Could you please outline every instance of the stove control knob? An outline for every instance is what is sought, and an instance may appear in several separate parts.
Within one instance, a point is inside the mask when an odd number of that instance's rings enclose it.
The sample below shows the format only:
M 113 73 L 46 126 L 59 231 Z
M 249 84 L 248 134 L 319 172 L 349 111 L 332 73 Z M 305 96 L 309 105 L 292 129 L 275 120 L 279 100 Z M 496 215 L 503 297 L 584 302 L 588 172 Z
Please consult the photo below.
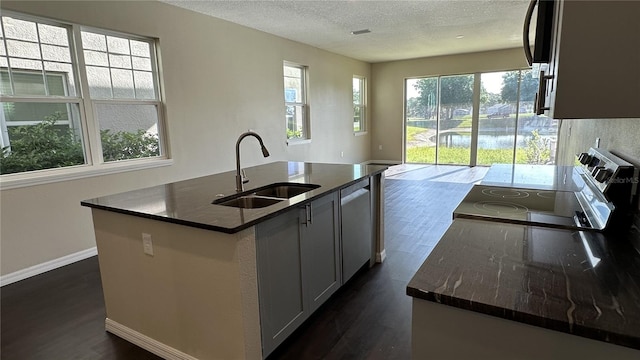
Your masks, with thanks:
M 592 156 L 589 162 L 588 167 L 593 167 L 597 166 L 600 162 L 600 161 L 597 157 L 593 156 Z
M 604 168 L 602 168 L 598 170 L 594 177 L 597 182 L 603 183 L 607 181 L 612 175 L 612 171 Z
M 584 165 L 588 164 L 590 160 L 591 156 L 587 153 L 581 153 L 578 158 L 579 162 Z
M 603 169 L 605 168 L 602 166 L 598 166 L 594 168 L 591 173 L 591 174 L 594 178 L 598 172 Z

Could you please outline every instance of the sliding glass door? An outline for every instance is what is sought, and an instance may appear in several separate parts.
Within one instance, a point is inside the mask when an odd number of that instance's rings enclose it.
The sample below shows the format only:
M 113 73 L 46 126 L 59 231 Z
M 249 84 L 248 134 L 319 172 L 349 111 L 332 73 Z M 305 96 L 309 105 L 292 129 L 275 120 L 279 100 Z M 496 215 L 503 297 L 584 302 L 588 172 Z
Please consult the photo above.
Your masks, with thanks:
M 471 157 L 472 129 L 473 89 L 474 75 L 458 75 L 456 76 L 448 76 L 440 78 L 440 109 L 437 154 L 437 163 L 442 164 L 452 164 L 469 165 Z
M 510 72 L 504 72 L 484 73 L 480 74 L 481 82 L 481 104 L 479 113 L 477 165 L 490 165 L 494 163 L 512 163 L 514 159 L 516 138 L 516 120 L 518 113 L 518 90 L 519 70 Z
M 436 151 L 438 128 L 438 100 L 439 96 L 438 91 L 438 77 L 422 78 L 407 79 L 405 89 L 406 96 L 405 107 L 405 162 L 410 163 L 436 163 Z
M 555 162 L 555 147 L 558 129 L 557 121 L 533 114 L 534 100 L 538 82 L 530 70 L 514 71 L 406 79 L 405 98 L 405 162 L 412 163 L 474 165 L 490 165 L 496 163 L 546 164 Z

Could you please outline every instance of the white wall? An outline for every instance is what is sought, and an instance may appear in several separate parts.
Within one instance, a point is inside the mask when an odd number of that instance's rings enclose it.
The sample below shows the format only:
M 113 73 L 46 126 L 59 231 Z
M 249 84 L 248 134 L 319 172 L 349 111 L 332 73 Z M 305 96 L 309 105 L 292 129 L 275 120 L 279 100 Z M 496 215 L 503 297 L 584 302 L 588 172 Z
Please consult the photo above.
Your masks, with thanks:
M 6 190 L 1 191 L 1 253 L 0 274 L 4 275 L 90 248 L 95 246 L 90 210 L 80 206 L 80 200 L 233 169 L 235 141 L 240 133 L 252 128 L 262 135 L 272 156 L 266 160 L 262 158 L 257 144 L 243 144 L 243 166 L 280 160 L 327 162 L 361 162 L 369 159 L 370 135 L 354 137 L 352 127 L 352 74 L 370 76 L 370 65 L 312 47 L 157 2 L 71 1 L 17 2 L 1 1 L 2 8 L 101 28 L 159 38 L 170 148 L 174 162 L 172 166 Z M 308 145 L 286 146 L 282 67 L 283 59 L 309 66 L 309 95 L 313 141 Z
M 391 160 L 399 162 L 403 160 L 403 144 L 404 82 L 405 78 L 429 76 L 448 75 L 511 70 L 523 68 L 527 66 L 522 48 L 467 54 L 445 56 L 379 63 L 372 64 L 371 80 L 374 85 L 371 91 L 371 109 L 373 120 L 371 146 L 371 158 L 378 160 Z M 378 148 L 382 144 L 382 151 Z

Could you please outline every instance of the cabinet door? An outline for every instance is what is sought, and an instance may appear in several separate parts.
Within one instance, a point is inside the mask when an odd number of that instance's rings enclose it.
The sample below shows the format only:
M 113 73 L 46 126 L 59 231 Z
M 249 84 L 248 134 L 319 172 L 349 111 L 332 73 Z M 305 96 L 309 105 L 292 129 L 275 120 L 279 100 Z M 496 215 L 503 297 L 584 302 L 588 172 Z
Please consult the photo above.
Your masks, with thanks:
M 263 356 L 267 356 L 272 351 L 285 339 L 308 317 L 309 311 L 305 305 L 304 290 L 302 274 L 302 252 L 300 239 L 300 211 L 295 209 L 258 225 L 256 229 L 257 237 L 257 264 L 260 312 L 263 350 Z
M 551 117 L 558 119 L 639 118 L 640 114 L 640 56 L 637 45 L 640 44 L 640 22 L 637 17 L 640 12 L 640 1 L 571 1 L 559 0 L 555 9 L 554 40 L 552 59 L 548 72 L 552 77 L 547 81 L 546 104 L 541 106 L 550 108 L 546 113 Z
M 302 227 L 303 272 L 303 276 L 310 312 L 314 311 L 338 289 L 341 283 L 340 251 L 339 246 L 339 233 L 338 194 L 334 193 L 314 201 L 302 211 L 309 220 Z

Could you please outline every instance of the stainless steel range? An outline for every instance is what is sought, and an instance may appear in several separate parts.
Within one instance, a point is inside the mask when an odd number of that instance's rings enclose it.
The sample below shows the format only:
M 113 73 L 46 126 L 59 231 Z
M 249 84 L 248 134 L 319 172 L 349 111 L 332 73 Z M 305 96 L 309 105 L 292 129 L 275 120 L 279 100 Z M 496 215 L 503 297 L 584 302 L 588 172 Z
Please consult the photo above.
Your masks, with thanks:
M 471 218 L 485 220 L 571 229 L 603 231 L 617 227 L 624 223 L 631 212 L 631 208 L 637 188 L 638 178 L 638 169 L 628 162 L 606 151 L 592 148 L 589 152 L 580 154 L 578 158 L 581 165 L 575 167 L 575 173 L 580 179 L 581 187 L 579 191 L 546 190 L 485 185 L 475 185 L 454 211 L 453 218 Z

